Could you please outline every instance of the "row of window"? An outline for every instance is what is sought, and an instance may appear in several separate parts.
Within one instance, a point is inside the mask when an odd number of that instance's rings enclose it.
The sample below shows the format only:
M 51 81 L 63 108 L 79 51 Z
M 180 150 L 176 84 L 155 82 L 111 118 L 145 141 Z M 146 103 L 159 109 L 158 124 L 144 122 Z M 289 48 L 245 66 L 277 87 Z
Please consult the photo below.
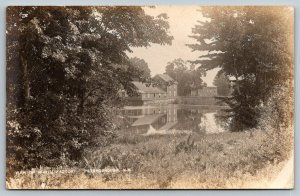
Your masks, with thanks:
M 141 97 L 146 98 L 157 98 L 166 97 L 166 96 L 165 92 L 164 94 L 160 93 L 159 94 L 151 93 L 146 93 L 141 95 L 143 96 Z
M 141 95 L 143 96 L 141 97 L 146 98 L 157 98 L 166 97 L 167 95 L 167 93 L 146 93 Z M 122 91 L 123 92 L 119 92 L 119 94 L 121 97 L 125 97 L 127 96 L 126 92 Z M 169 91 L 169 96 L 176 96 L 176 91 Z
M 141 97 L 146 98 L 159 98 L 164 97 L 164 98 L 168 95 L 166 93 L 162 93 L 164 94 L 160 93 L 159 94 L 153 93 L 146 93 L 141 95 L 143 96 Z M 176 96 L 176 91 L 170 91 L 169 94 L 169 96 Z

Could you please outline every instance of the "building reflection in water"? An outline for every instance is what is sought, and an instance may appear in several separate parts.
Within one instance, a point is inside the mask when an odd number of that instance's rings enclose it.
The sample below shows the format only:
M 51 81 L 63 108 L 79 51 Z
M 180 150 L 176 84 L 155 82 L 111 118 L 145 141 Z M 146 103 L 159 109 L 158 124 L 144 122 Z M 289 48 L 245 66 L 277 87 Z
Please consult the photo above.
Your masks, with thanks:
M 122 110 L 122 114 L 124 122 L 123 130 L 128 131 L 132 133 L 147 135 L 152 134 L 161 134 L 170 133 L 170 130 L 181 132 L 200 132 L 204 133 L 223 132 L 222 128 L 218 124 L 214 117 L 217 109 L 209 107 L 202 107 L 194 108 L 196 107 L 186 108 L 180 107 L 177 105 L 166 105 L 162 106 L 127 106 Z
M 158 106 L 160 107 L 154 106 L 133 106 L 135 107 L 130 106 L 126 107 L 122 110 L 122 114 L 125 118 L 129 126 L 127 128 L 128 131 L 132 131 L 137 133 L 138 134 L 147 134 L 164 132 L 172 128 L 177 122 L 177 109 L 178 109 L 176 105 L 169 105 L 165 106 Z

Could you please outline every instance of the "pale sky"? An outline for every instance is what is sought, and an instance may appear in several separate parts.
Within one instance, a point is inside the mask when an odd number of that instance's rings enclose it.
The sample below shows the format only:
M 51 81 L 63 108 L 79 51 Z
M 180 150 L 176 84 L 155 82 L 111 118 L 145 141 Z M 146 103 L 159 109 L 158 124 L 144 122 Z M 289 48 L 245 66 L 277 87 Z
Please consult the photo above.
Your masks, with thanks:
M 144 7 L 146 14 L 156 16 L 162 13 L 166 13 L 169 18 L 170 30 L 169 28 L 170 33 L 174 38 L 171 46 L 167 45 L 151 44 L 151 46 L 147 48 L 132 48 L 133 53 L 127 54 L 131 57 L 136 57 L 144 59 L 148 64 L 151 71 L 151 75 L 153 76 L 156 74 L 165 72 L 165 67 L 167 63 L 177 58 L 180 58 L 184 60 L 195 60 L 202 55 L 206 53 L 197 51 L 192 52 L 190 48 L 185 45 L 188 44 L 195 43 L 196 40 L 188 37 L 190 35 L 192 35 L 192 28 L 197 24 L 197 20 L 205 20 L 205 19 L 200 12 L 196 10 L 200 8 L 197 6 L 157 6 L 153 8 Z M 207 72 L 207 76 L 202 78 L 206 82 L 208 86 L 212 86 L 213 80 L 218 70 L 212 70 Z

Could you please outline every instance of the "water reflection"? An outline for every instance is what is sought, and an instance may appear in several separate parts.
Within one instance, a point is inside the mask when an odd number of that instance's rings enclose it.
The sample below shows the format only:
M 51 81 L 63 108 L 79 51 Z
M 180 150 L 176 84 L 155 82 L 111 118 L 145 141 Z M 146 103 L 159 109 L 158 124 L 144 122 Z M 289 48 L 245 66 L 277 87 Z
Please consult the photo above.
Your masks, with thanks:
M 197 132 L 206 134 L 223 132 L 225 130 L 224 128 L 215 117 L 215 115 L 219 109 L 219 108 L 212 106 L 194 106 L 190 107 L 177 105 L 166 105 L 162 106 L 129 106 L 125 107 L 122 111 L 123 125 L 121 128 L 122 130 L 129 131 L 133 133 L 146 135 L 155 134 L 167 134 L 186 133 Z

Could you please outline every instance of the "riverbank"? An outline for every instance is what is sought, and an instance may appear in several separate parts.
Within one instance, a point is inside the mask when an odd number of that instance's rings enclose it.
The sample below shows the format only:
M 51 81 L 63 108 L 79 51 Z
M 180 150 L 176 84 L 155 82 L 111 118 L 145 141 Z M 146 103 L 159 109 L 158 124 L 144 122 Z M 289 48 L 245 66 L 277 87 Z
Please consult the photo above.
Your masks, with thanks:
M 134 188 L 138 189 L 145 188 L 153 189 L 158 188 L 196 188 L 200 189 L 215 188 L 221 189 L 232 188 L 263 188 L 270 187 L 284 166 L 285 162 L 281 157 L 273 143 L 269 142 L 270 136 L 266 133 L 259 131 L 246 132 L 210 134 L 206 135 L 198 134 L 193 134 L 190 136 L 186 134 L 166 135 L 157 135 L 145 136 L 120 134 L 113 144 L 106 148 L 87 153 L 85 167 L 89 171 L 96 171 L 94 169 L 114 169 L 115 172 L 85 172 L 72 168 L 76 172 L 64 173 L 56 172 L 55 174 L 43 173 L 38 170 L 34 172 L 20 174 L 13 179 L 9 179 L 7 183 L 7 187 L 12 188 L 42 188 L 59 189 L 76 188 L 107 189 L 111 188 L 115 189 Z

